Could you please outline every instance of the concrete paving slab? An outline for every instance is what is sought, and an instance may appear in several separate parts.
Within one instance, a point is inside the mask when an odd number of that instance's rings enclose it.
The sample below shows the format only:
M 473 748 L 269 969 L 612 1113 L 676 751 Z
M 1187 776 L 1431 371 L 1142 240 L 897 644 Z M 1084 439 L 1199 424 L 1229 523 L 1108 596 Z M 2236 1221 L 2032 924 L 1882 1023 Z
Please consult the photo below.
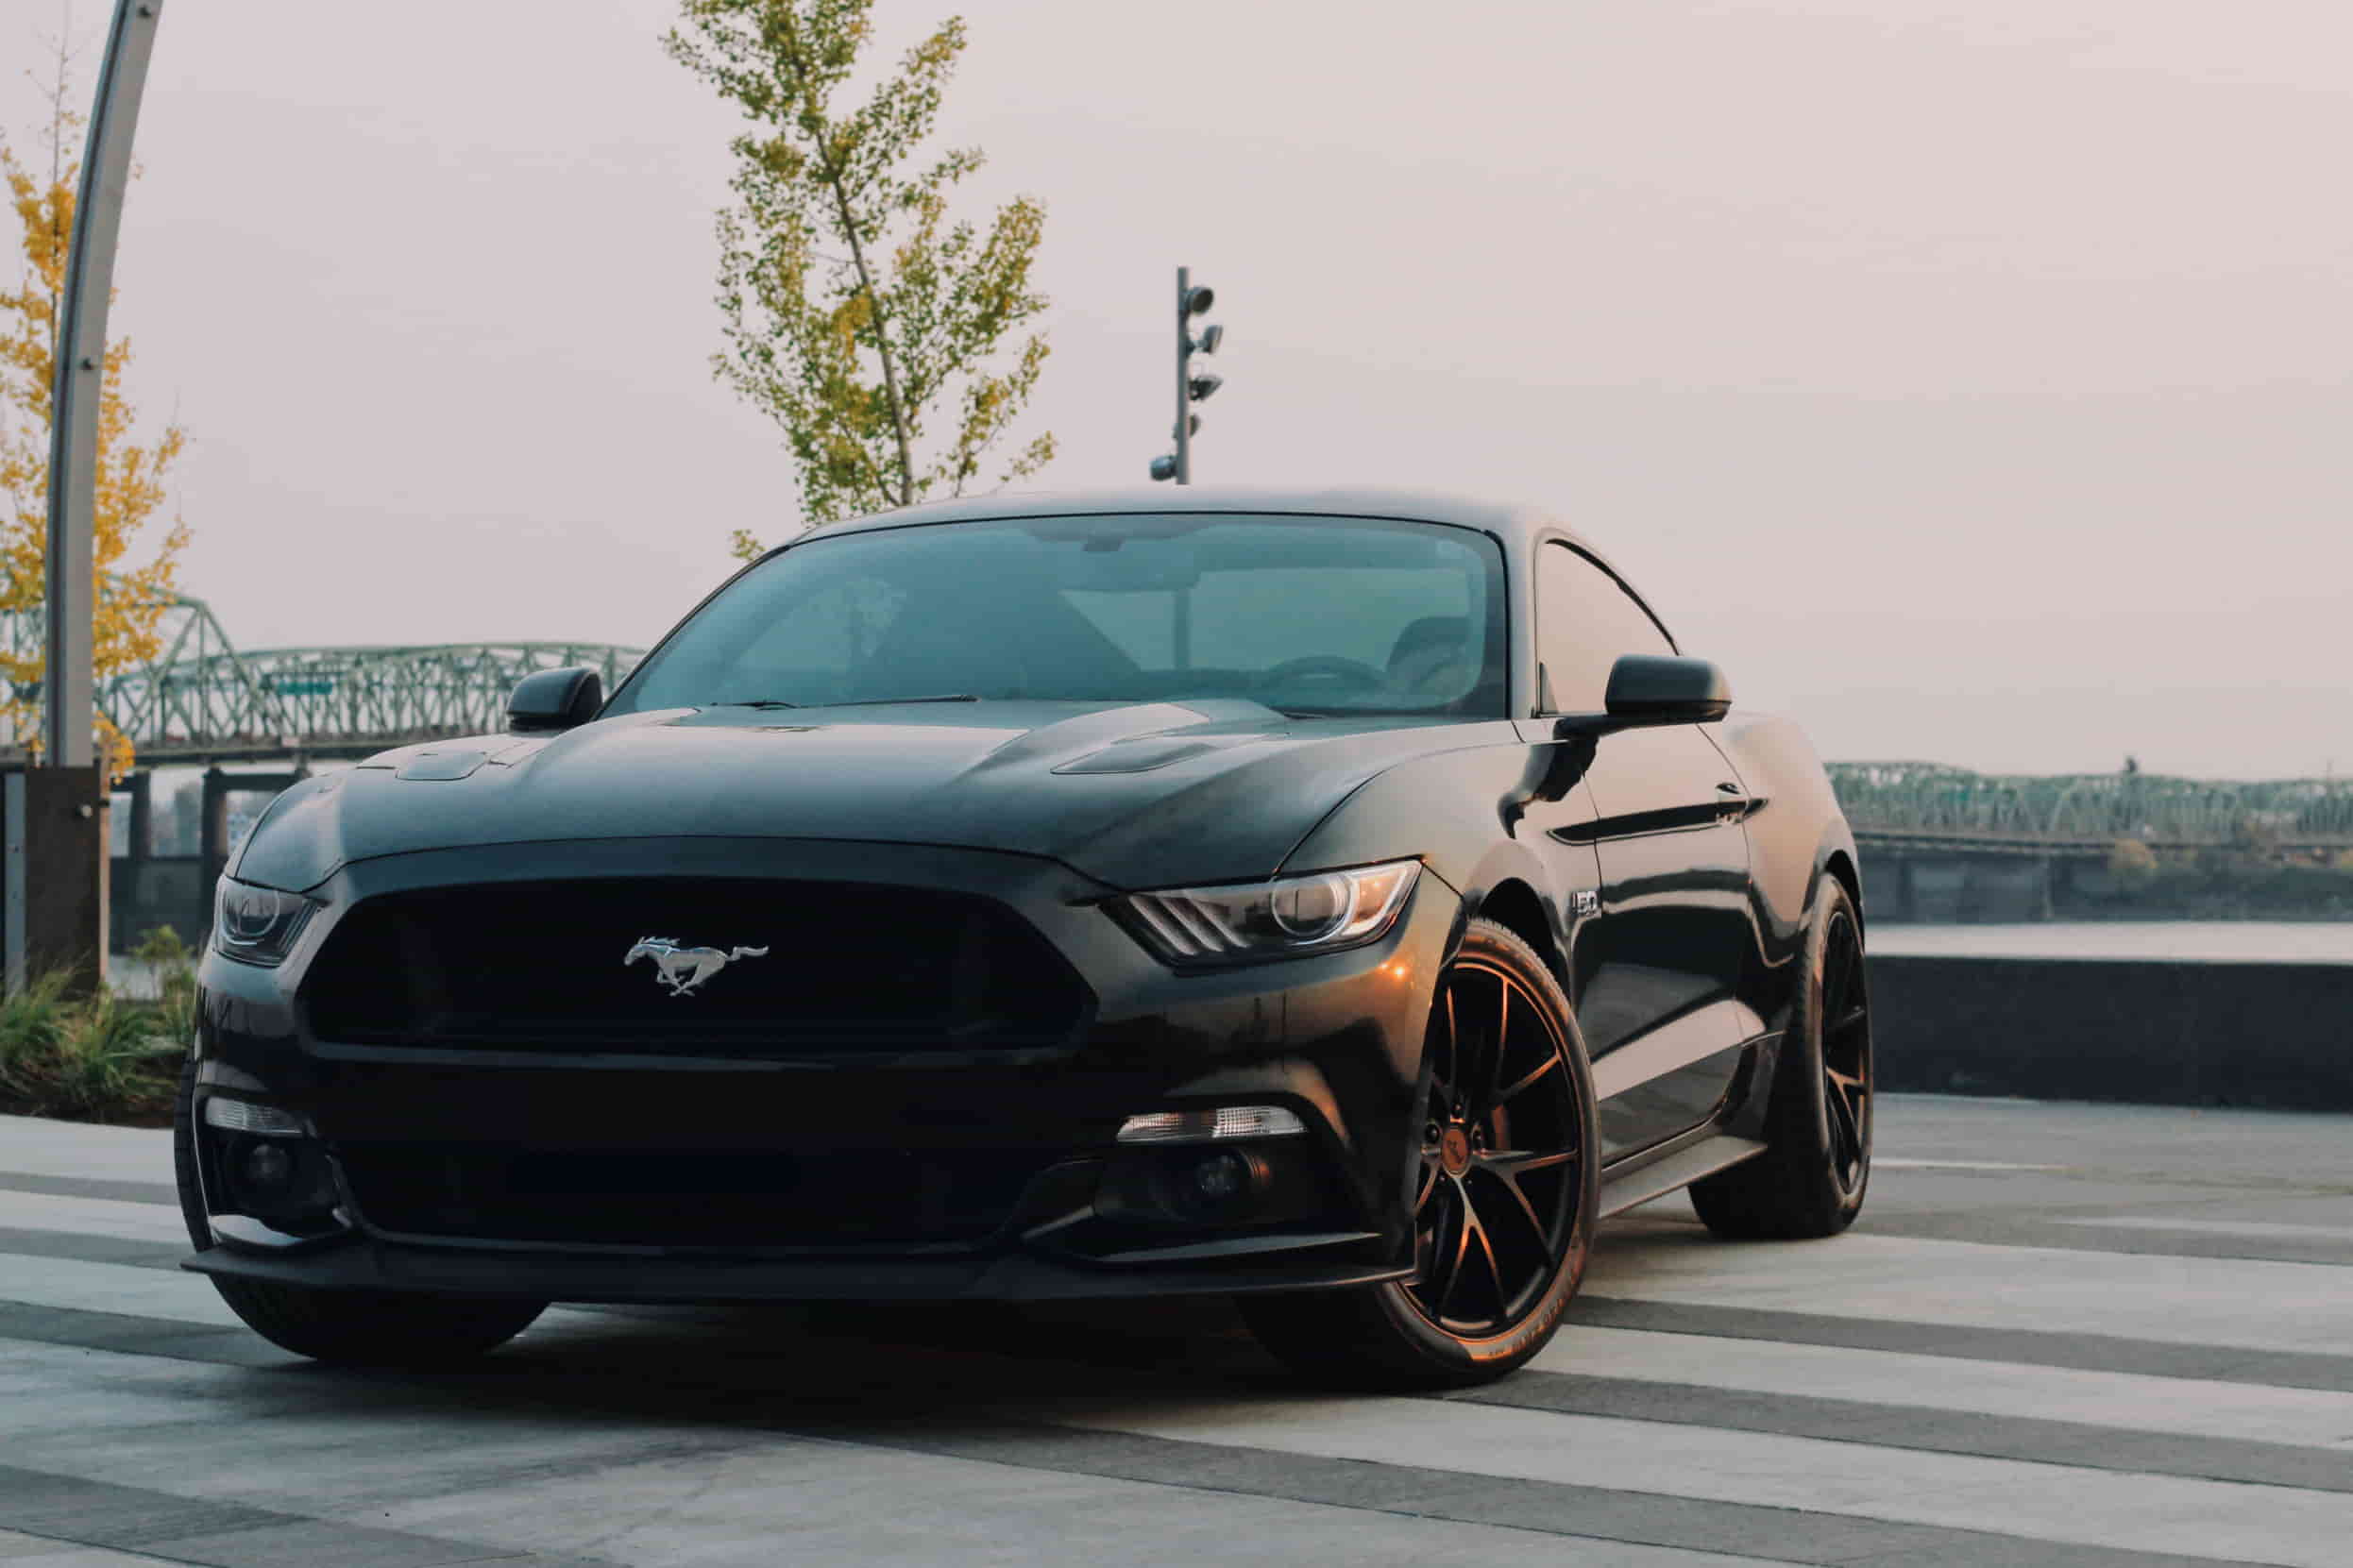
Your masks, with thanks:
M 499 1561 L 748 1568 L 800 1562 L 1191 1562 L 1203 1557 L 1443 1564 L 1517 1555 L 1638 1568 L 1721 1568 L 1759 1560 L 1918 1568 L 2134 1568 L 2235 1560 L 2344 1565 L 2353 1496 L 2334 1484 L 2353 1443 L 2353 1241 L 2344 1238 L 2345 1120 L 1890 1098 L 1881 1105 L 1882 1169 L 1859 1233 L 1820 1246 L 1729 1246 L 1707 1239 L 1676 1200 L 1607 1226 L 1587 1293 L 1538 1374 L 1473 1400 L 1305 1401 L 1206 1307 L 797 1315 L 771 1311 L 564 1311 L 472 1372 L 434 1378 L 328 1372 L 279 1355 L 236 1325 L 203 1281 L 158 1266 L 179 1242 L 164 1134 L 0 1121 L 0 1524 L 58 1551 L 244 1563 Z M 2221 1248 L 2298 1249 L 2294 1258 L 2238 1262 Z
M 1494 1475 L 1967 1529 L 1996 1521 L 2004 1533 L 2046 1541 L 2316 1568 L 2344 1568 L 2345 1542 L 2353 1541 L 2353 1495 L 2085 1469 L 1633 1421 L 1453 1405 L 1434 1415 L 1426 1401 L 1308 1399 L 1058 1412 L 1058 1421 L 1080 1426 L 1379 1463 L 1431 1466 Z
M 1600 1327 L 1571 1322 L 1532 1365 L 1534 1370 L 1571 1376 L 1640 1378 L 1664 1384 L 1869 1403 L 1904 1410 L 1929 1409 L 2025 1419 L 2057 1420 L 2140 1432 L 2316 1447 L 2353 1455 L 2353 1392 L 2271 1388 L 2211 1379 L 2078 1371 L 1978 1359 L 1957 1375 L 1949 1358 L 1926 1355 Z

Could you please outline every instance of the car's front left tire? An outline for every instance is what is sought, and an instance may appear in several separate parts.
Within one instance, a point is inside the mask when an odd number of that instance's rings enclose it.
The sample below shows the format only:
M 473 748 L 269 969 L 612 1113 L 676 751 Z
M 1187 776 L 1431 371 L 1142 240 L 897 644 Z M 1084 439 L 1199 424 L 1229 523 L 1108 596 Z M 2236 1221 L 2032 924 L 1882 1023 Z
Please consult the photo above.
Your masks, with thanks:
M 329 1290 L 213 1275 L 211 1282 L 234 1313 L 258 1334 L 289 1352 L 330 1363 L 416 1367 L 441 1365 L 470 1359 L 517 1336 L 546 1309 L 545 1301 L 452 1297 L 370 1290 Z M 200 1251 L 213 1245 L 198 1175 L 193 1100 L 196 1068 L 193 1059 L 184 1065 L 175 1104 L 174 1149 L 177 1182 L 184 1221 L 193 1244 Z
M 1555 977 L 1524 940 L 1498 922 L 1472 919 L 1459 952 L 1435 986 L 1425 1054 L 1430 1079 L 1411 1217 L 1418 1270 L 1412 1280 L 1343 1290 L 1243 1297 L 1240 1306 L 1252 1330 L 1268 1349 L 1312 1380 L 1353 1388 L 1420 1389 L 1474 1385 L 1504 1375 L 1532 1359 L 1553 1335 L 1584 1271 L 1597 1213 L 1600 1139 L 1590 1071 L 1572 1013 Z

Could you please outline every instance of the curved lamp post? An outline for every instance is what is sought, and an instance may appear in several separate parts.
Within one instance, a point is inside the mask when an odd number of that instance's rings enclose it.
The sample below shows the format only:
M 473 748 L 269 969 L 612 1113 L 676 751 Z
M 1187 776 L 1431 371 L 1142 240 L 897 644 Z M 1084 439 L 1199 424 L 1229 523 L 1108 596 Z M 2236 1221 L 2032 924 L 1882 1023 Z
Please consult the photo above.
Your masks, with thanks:
M 136 124 L 162 0 L 118 0 L 100 73 L 80 174 L 57 341 L 46 510 L 46 659 L 43 680 L 43 764 L 53 767 L 86 767 L 94 766 L 93 643 L 94 602 L 93 523 L 99 416 L 103 392 L 106 337 L 119 228 Z
M 103 396 L 107 326 L 119 229 L 136 123 L 162 0 L 117 0 L 100 72 L 80 173 L 57 335 L 46 507 L 45 635 L 41 767 L 8 773 L 0 788 L 0 967 L 11 990 L 43 970 L 66 970 L 82 988 L 103 982 L 108 945 L 106 796 L 93 741 L 94 514 L 99 417 Z

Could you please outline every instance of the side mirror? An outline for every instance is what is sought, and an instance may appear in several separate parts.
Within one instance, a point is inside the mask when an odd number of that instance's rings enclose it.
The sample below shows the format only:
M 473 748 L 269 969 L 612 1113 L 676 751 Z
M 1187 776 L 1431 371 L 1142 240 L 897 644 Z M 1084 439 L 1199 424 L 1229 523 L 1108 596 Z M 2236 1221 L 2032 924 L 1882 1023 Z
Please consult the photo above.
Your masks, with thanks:
M 591 720 L 602 705 L 601 677 L 596 669 L 584 666 L 538 671 L 523 678 L 514 688 L 507 706 L 508 729 L 515 733 L 546 733 L 571 729 Z
M 1604 715 L 1570 715 L 1559 720 L 1555 730 L 1562 738 L 1634 728 L 1717 722 L 1728 713 L 1732 699 L 1728 680 L 1716 665 L 1701 659 L 1646 655 L 1624 655 L 1614 663 L 1606 691 Z

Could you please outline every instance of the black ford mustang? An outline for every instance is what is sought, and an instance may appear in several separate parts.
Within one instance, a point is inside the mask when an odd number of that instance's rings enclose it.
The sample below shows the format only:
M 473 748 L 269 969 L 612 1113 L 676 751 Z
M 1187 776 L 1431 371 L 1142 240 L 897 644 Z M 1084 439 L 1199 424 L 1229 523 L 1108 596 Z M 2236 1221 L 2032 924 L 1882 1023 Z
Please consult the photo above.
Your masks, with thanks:
M 516 688 L 508 733 L 394 750 L 281 795 L 223 879 L 177 1139 L 194 1259 L 248 1324 L 287 1349 L 330 1359 L 427 1359 L 485 1349 L 519 1332 L 548 1302 L 1235 1295 L 1269 1347 L 1317 1375 L 1363 1384 L 1470 1382 L 1520 1365 L 1554 1332 L 1604 1216 L 1683 1187 L 1720 1235 L 1817 1238 L 1854 1219 L 1870 1168 L 1871 1061 L 1854 846 L 1817 759 L 1788 722 L 1729 713 L 1729 690 L 1580 539 L 1541 517 L 1423 496 L 1194 493 L 950 503 L 821 529 L 753 564 L 700 607 L 605 700 L 591 671 L 546 671 Z

